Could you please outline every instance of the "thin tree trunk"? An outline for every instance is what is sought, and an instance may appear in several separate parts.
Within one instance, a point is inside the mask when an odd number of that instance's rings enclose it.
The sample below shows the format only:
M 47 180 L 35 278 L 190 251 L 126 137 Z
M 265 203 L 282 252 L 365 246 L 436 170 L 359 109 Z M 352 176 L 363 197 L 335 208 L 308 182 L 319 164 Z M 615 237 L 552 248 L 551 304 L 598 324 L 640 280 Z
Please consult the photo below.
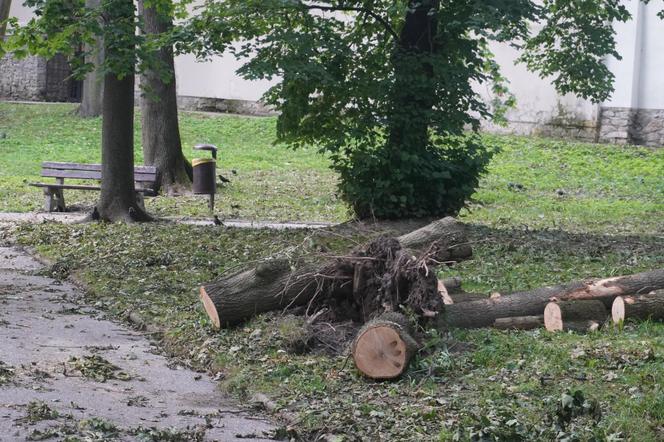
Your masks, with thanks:
M 145 165 L 157 166 L 157 187 L 170 192 L 179 192 L 183 190 L 187 190 L 191 187 L 192 171 L 191 166 L 183 155 L 178 122 L 178 116 L 175 73 L 174 68 L 173 51 L 171 47 L 163 47 L 158 51 L 157 58 L 163 72 L 159 72 L 152 70 L 147 71 L 141 75 L 141 86 L 143 90 L 141 101 L 142 123 L 142 142 Z M 145 8 L 142 0 L 139 0 L 139 8 L 143 17 L 144 29 L 147 34 L 161 34 L 169 31 L 172 26 L 172 17 L 161 15 L 152 7 Z M 171 77 L 168 81 L 164 81 L 164 73 Z
M 11 6 L 11 0 L 0 0 L 0 40 L 4 39 L 5 34 L 6 30 L 6 25 L 5 21 L 8 19 Z
M 100 73 L 100 68 L 103 63 L 104 55 L 103 40 L 101 36 L 97 36 L 95 45 L 86 45 L 85 50 L 91 54 L 86 57 L 86 62 L 94 64 L 94 70 L 88 73 L 83 82 L 82 100 L 78 110 L 78 114 L 83 117 L 99 117 L 102 113 L 102 105 L 104 84 L 104 80 Z M 86 0 L 86 8 L 91 9 L 99 8 L 102 0 Z

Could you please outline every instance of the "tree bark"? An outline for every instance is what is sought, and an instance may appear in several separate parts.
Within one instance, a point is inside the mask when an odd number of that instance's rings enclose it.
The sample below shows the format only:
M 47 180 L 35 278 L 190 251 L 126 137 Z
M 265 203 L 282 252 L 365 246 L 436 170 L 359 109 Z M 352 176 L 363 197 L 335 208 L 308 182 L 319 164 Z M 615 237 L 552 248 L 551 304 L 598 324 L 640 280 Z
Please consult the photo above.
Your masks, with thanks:
M 553 300 L 563 301 L 568 300 L 599 299 L 608 309 L 617 296 L 638 294 L 664 288 L 664 269 L 660 269 L 633 275 L 604 279 L 573 282 L 556 286 L 540 288 L 529 291 L 520 292 L 495 298 L 449 305 L 446 305 L 443 326 L 462 328 L 472 328 L 489 327 L 499 318 L 536 315 L 542 314 L 547 303 Z
M 157 187 L 171 193 L 176 193 L 190 189 L 192 177 L 192 169 L 190 164 L 185 158 L 183 154 L 178 122 L 177 93 L 173 54 L 172 47 L 162 47 L 155 56 L 160 68 L 145 71 L 141 76 L 141 82 L 142 144 L 145 164 L 157 167 Z M 148 35 L 158 35 L 168 32 L 172 27 L 172 17 L 161 15 L 152 7 L 144 7 L 144 1 L 140 0 L 139 6 L 144 22 L 144 30 Z M 164 81 L 165 76 L 170 78 Z
M 374 269 L 368 266 L 385 259 L 377 256 L 372 250 L 373 241 L 369 246 L 345 257 L 323 257 L 319 262 L 298 264 L 283 259 L 268 260 L 254 267 L 237 272 L 200 287 L 200 297 L 215 328 L 237 324 L 259 313 L 294 306 L 307 304 L 326 297 L 352 301 L 359 320 L 365 320 L 374 313 L 378 296 L 373 285 L 366 281 L 375 282 Z M 469 258 L 472 252 L 468 247 L 458 247 L 467 243 L 464 225 L 449 217 L 435 222 L 416 231 L 391 240 L 397 242 L 399 256 L 390 257 L 392 263 L 418 264 L 411 258 L 418 248 L 437 262 L 457 261 Z M 434 268 L 421 270 L 422 286 L 417 289 L 439 302 L 442 309 L 442 300 L 438 294 Z M 399 291 L 401 296 L 410 296 L 409 290 L 393 285 L 404 282 L 389 280 L 391 290 Z M 381 244 L 388 240 L 383 239 L 377 240 Z M 427 302 L 419 299 L 412 302 Z M 390 300 L 394 304 L 399 300 Z M 294 263 L 297 269 L 292 270 Z
M 378 380 L 393 379 L 405 372 L 412 358 L 418 350 L 418 344 L 412 336 L 413 332 L 407 319 L 402 314 L 388 313 L 367 323 L 361 328 L 353 342 L 351 351 L 355 364 L 359 371 L 369 378 Z
M 392 108 L 389 124 L 389 133 L 388 146 L 397 154 L 405 146 L 406 150 L 423 149 L 429 144 L 428 128 L 435 95 L 432 90 L 428 90 L 433 74 L 433 67 L 427 61 L 416 61 L 418 55 L 432 53 L 436 51 L 435 41 L 437 32 L 437 14 L 429 14 L 430 10 L 439 10 L 439 0 L 434 0 L 430 4 L 417 0 L 411 0 L 395 51 L 392 56 L 394 68 L 395 83 L 391 98 Z M 415 85 L 422 89 L 415 93 Z
M 614 323 L 619 324 L 628 319 L 655 320 L 653 321 L 664 320 L 664 290 L 660 290 L 649 294 L 636 296 L 619 296 L 614 300 L 611 311 L 612 315 L 612 319 Z
M 10 10 L 11 6 L 11 0 L 0 0 L 0 41 L 3 40 L 6 32 L 6 21 L 9 17 Z
M 82 98 L 78 111 L 79 116 L 88 118 L 101 116 L 102 112 L 102 106 L 104 86 L 104 80 L 101 74 L 101 68 L 104 58 L 104 51 L 103 38 L 97 35 L 94 45 L 86 44 L 85 51 L 90 54 L 86 56 L 86 62 L 94 64 L 94 69 L 87 74 L 83 82 Z M 100 8 L 101 0 L 86 0 L 86 8 L 91 9 Z
M 147 221 L 151 219 L 138 204 L 136 199 L 134 178 L 133 131 L 134 99 L 134 75 L 128 75 L 121 79 L 114 74 L 110 73 L 105 76 L 103 107 L 102 142 L 102 175 L 100 200 L 97 206 L 100 219 L 108 221 L 123 221 L 130 222 Z
M 544 309 L 544 322 L 545 328 L 549 331 L 556 331 L 577 330 L 576 324 L 588 321 L 594 322 L 600 325 L 605 322 L 608 317 L 607 309 L 602 301 L 596 300 L 579 300 L 575 301 L 549 302 Z
M 493 328 L 505 330 L 513 329 L 522 330 L 530 330 L 544 326 L 544 319 L 543 315 L 538 315 L 536 316 L 527 316 L 503 318 L 499 318 L 494 321 Z

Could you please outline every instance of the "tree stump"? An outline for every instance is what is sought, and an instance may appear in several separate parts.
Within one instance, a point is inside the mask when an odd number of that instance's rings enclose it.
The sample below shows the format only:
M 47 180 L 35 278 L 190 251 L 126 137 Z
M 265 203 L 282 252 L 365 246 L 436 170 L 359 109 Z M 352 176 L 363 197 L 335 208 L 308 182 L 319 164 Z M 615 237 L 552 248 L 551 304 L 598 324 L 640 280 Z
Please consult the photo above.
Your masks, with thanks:
M 417 343 L 412 336 L 412 329 L 403 315 L 396 313 L 387 313 L 374 320 L 370 321 L 361 328 L 352 344 L 352 355 L 358 370 L 371 379 L 382 380 L 393 379 L 400 376 L 407 368 L 411 359 L 417 351 L 418 347 Z
M 597 328 L 607 319 L 608 314 L 604 305 L 600 300 L 583 300 L 581 301 L 574 301 L 552 302 L 548 303 L 544 311 L 544 322 L 545 328 L 549 331 L 565 331 L 569 330 L 578 331 L 587 331 L 593 328 Z
M 660 290 L 647 295 L 629 296 L 620 296 L 615 299 L 613 303 L 611 313 L 613 322 L 619 324 L 627 319 L 656 320 L 664 320 L 664 290 Z

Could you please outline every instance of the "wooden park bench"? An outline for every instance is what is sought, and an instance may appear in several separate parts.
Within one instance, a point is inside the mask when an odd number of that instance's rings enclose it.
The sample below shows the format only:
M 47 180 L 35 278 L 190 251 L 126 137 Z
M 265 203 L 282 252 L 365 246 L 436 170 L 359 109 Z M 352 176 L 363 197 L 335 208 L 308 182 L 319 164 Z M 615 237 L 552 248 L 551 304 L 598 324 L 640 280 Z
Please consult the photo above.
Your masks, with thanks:
M 30 183 L 31 186 L 43 188 L 45 197 L 45 209 L 49 212 L 58 211 L 62 212 L 67 211 L 63 194 L 63 190 L 67 189 L 89 191 L 101 191 L 101 164 L 88 164 L 53 162 L 42 162 L 41 177 L 55 178 L 55 183 Z M 157 173 L 156 167 L 150 166 L 136 166 L 134 169 L 135 189 L 138 203 L 143 206 L 144 196 L 155 196 L 155 184 Z M 96 185 L 76 184 L 65 184 L 65 179 L 94 181 Z

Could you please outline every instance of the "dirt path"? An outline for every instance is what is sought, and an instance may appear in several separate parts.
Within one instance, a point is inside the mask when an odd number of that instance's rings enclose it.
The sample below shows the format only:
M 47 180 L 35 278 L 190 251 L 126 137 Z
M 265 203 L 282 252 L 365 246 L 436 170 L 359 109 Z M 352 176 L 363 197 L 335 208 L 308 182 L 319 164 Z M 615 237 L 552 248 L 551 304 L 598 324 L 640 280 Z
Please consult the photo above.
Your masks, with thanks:
M 83 296 L 75 286 L 38 275 L 41 265 L 28 255 L 14 248 L 0 248 L 0 441 L 43 440 L 64 440 L 69 434 L 79 438 L 70 440 L 105 440 L 133 441 L 266 440 L 274 431 L 274 427 L 266 420 L 235 408 L 216 390 L 215 382 L 206 376 L 175 365 L 157 352 L 145 335 L 101 318 L 101 313 L 76 302 Z
M 0 212 L 0 223 L 27 223 L 60 222 L 66 224 L 71 224 L 79 222 L 88 214 L 79 212 L 56 213 L 36 212 L 15 213 L 7 212 Z M 252 229 L 261 229 L 266 228 L 275 230 L 296 229 L 314 229 L 327 228 L 333 226 L 333 223 L 316 222 L 287 222 L 255 221 L 227 219 L 223 221 L 224 226 L 237 228 Z M 160 220 L 162 222 L 171 222 L 179 224 L 183 224 L 201 226 L 214 226 L 213 219 L 196 219 L 188 218 L 168 217 Z

